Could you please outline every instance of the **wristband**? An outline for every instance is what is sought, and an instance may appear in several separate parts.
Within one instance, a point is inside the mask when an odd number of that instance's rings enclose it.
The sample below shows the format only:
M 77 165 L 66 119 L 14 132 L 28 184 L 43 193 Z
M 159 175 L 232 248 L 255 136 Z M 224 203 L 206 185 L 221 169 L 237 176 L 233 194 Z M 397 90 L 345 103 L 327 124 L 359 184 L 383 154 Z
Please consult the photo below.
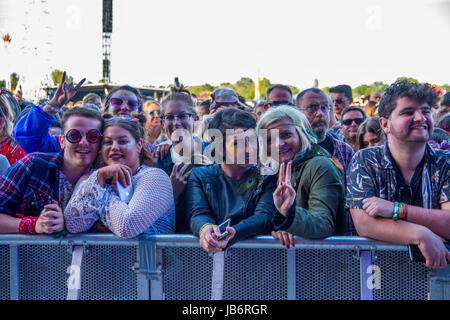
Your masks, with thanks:
M 34 217 L 28 216 L 23 218 L 22 218 L 19 224 L 19 233 L 24 234 L 32 235 L 36 235 L 37 234 L 35 230 L 36 223 L 38 219 L 38 217 Z
M 394 202 L 394 211 L 392 217 L 392 218 L 395 222 L 397 220 L 399 215 L 400 203 L 398 202 Z
M 407 204 L 405 203 L 401 203 L 402 207 L 401 213 L 400 211 L 399 214 L 398 218 L 404 220 L 406 220 L 407 210 Z
M 201 234 L 204 228 L 209 225 L 212 225 L 212 223 L 206 223 L 200 228 L 199 235 L 200 237 L 201 235 Z
M 46 105 L 50 110 L 51 111 L 55 113 L 56 114 L 60 113 L 62 110 L 58 108 L 51 106 L 49 102 L 47 100 L 47 103 L 46 101 L 42 107 L 43 110 Z

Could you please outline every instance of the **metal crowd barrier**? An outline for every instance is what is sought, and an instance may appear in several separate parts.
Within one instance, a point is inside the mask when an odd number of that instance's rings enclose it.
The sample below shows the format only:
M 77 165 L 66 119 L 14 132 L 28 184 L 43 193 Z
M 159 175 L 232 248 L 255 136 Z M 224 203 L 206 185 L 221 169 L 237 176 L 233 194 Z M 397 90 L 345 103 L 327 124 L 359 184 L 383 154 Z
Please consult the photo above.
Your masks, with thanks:
M 200 247 L 198 238 L 190 235 L 159 235 L 129 239 L 121 239 L 111 234 L 86 234 L 82 235 L 67 235 L 62 240 L 47 236 L 0 235 L 0 299 L 41 300 L 53 299 L 114 300 L 209 300 L 315 300 L 319 299 L 336 300 L 405 300 L 450 299 L 450 267 L 438 271 L 426 269 L 423 264 L 410 261 L 407 246 L 384 243 L 357 237 L 331 237 L 317 242 L 298 238 L 294 248 L 286 249 L 270 236 L 262 236 L 240 242 L 222 253 L 209 254 Z

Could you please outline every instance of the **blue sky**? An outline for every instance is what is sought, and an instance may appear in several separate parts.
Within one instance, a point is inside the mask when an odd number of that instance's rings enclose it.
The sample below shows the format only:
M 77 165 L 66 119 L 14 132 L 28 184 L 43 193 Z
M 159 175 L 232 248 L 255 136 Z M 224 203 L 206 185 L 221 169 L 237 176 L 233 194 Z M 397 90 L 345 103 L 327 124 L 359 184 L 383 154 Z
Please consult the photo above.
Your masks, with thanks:
M 316 77 L 321 87 L 345 83 L 354 86 L 379 80 L 390 83 L 400 76 L 414 77 L 421 81 L 439 84 L 450 83 L 450 59 L 450 0 L 355 1 L 351 0 L 336 1 L 254 0 L 194 0 L 190 1 L 172 0 L 113 0 L 112 82 L 136 85 L 168 85 L 176 75 L 187 85 L 208 83 L 217 85 L 223 82 L 235 82 L 241 77 L 267 77 L 274 83 L 287 83 L 303 88 L 311 86 Z M 22 75 L 27 86 L 36 86 L 49 80 L 46 76 L 52 68 L 64 69 L 77 80 L 85 77 L 94 83 L 101 79 L 102 41 L 102 0 L 0 0 L 0 34 L 9 32 L 14 40 L 6 47 L 0 45 L 0 79 L 14 70 Z

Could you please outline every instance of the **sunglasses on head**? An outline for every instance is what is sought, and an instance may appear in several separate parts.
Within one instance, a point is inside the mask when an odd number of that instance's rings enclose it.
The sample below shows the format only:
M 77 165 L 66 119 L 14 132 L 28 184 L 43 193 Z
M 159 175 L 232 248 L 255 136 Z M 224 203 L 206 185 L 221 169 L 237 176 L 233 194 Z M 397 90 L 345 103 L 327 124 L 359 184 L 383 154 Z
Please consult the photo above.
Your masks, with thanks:
M 124 100 L 120 98 L 111 98 L 110 103 L 112 105 L 116 108 L 121 106 L 123 104 Z M 135 100 L 127 100 L 127 104 L 130 109 L 134 111 L 137 110 L 138 106 L 139 106 L 139 102 Z
M 65 139 L 66 137 L 67 141 L 73 144 L 79 143 L 84 135 L 86 136 L 86 139 L 90 144 L 97 143 L 100 141 L 102 135 L 100 131 L 95 129 L 92 129 L 83 134 L 78 130 L 76 129 L 70 129 L 65 135 Z
M 347 126 L 351 125 L 353 122 L 353 121 L 358 125 L 359 125 L 365 120 L 362 118 L 357 118 L 353 119 L 347 119 L 342 121 L 343 124 Z

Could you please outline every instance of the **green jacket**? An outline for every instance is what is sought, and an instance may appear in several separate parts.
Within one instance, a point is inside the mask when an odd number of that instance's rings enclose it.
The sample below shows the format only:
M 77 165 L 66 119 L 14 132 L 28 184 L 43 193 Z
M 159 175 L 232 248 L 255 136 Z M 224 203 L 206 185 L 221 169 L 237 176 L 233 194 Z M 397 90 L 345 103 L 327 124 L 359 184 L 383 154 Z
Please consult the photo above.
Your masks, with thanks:
M 274 221 L 275 230 L 284 230 L 295 235 L 305 238 L 317 239 L 324 238 L 336 234 L 345 234 L 347 223 L 347 214 L 344 208 L 345 204 L 344 191 L 344 187 L 342 183 L 342 173 L 330 159 L 328 153 L 315 143 L 310 148 L 295 155 L 292 164 L 291 184 L 297 192 L 296 196 L 295 205 L 291 208 L 286 217 L 277 212 Z

